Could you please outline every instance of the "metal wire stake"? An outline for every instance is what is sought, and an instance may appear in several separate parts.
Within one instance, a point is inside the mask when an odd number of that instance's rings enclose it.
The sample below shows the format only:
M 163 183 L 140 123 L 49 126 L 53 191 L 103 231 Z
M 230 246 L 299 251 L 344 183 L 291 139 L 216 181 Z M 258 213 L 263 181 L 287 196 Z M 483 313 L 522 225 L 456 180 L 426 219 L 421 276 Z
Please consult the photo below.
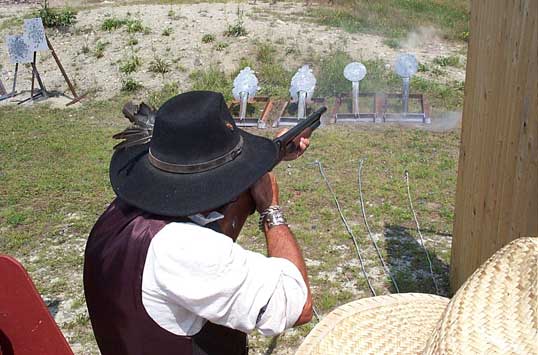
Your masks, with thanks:
M 315 162 L 318 166 L 320 173 L 333 197 L 335 203 L 341 218 L 342 222 L 343 222 L 348 233 L 351 237 L 354 243 L 360 263 L 361 269 L 366 280 L 369 288 L 373 296 L 377 296 L 376 295 L 375 291 L 370 282 L 368 275 L 364 266 L 364 262 L 362 256 L 360 248 L 355 236 L 347 222 L 346 218 L 344 216 L 342 211 L 338 200 L 331 186 L 329 181 L 324 172 L 322 165 L 320 161 L 316 160 Z
M 358 175 L 359 195 L 362 213 L 363 219 L 370 238 L 372 242 L 383 267 L 386 275 L 389 276 L 394 286 L 397 293 L 400 293 L 400 291 L 396 281 L 393 276 L 385 262 L 380 251 L 376 241 L 373 236 L 367 220 L 362 191 L 362 181 L 361 174 L 362 176 L 363 159 L 359 160 Z
M 316 307 L 313 304 L 313 312 L 315 317 L 318 323 L 321 319 L 321 318 L 318 312 L 317 311 Z
M 410 191 L 409 176 L 409 172 L 405 169 L 405 175 L 409 205 L 413 215 L 422 248 L 423 248 L 427 258 L 432 279 L 436 290 L 436 294 L 439 295 L 439 289 L 433 270 L 432 262 L 428 251 L 425 246 L 425 242 L 421 232 L 418 220 L 412 202 Z

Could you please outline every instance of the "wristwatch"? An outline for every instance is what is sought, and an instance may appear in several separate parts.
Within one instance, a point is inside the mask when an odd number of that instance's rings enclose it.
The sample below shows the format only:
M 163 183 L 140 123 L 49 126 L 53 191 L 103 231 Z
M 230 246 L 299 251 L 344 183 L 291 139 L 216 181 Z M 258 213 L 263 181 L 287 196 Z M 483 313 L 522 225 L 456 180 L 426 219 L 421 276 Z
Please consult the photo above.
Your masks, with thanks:
M 278 205 L 272 205 L 260 213 L 259 225 L 260 231 L 265 232 L 264 224 L 267 223 L 268 230 L 275 226 L 280 225 L 287 225 L 287 221 L 283 215 L 281 207 Z

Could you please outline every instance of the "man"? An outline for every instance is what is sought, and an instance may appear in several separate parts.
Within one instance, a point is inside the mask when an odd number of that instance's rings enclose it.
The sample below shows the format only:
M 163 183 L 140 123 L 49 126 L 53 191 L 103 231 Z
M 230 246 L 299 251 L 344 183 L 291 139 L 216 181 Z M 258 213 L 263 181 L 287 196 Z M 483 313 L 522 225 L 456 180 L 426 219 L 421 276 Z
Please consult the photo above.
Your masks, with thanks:
M 111 184 L 117 196 L 92 229 L 85 251 L 84 280 L 86 300 L 96 340 L 103 355 L 234 354 L 247 354 L 246 334 L 256 328 L 266 335 L 273 335 L 293 326 L 309 322 L 312 316 L 312 303 L 304 260 L 279 206 L 279 193 L 275 176 L 269 171 L 277 160 L 277 149 L 271 140 L 250 134 L 237 128 L 221 94 L 209 92 L 191 92 L 176 96 L 165 103 L 152 119 L 138 120 L 140 126 L 124 131 L 128 141 L 115 151 L 110 166 Z M 246 215 L 255 208 L 261 214 L 260 225 L 266 237 L 268 257 L 244 249 L 234 243 Z M 308 146 L 309 140 L 302 136 L 296 143 L 299 149 L 285 158 L 292 159 L 301 155 Z

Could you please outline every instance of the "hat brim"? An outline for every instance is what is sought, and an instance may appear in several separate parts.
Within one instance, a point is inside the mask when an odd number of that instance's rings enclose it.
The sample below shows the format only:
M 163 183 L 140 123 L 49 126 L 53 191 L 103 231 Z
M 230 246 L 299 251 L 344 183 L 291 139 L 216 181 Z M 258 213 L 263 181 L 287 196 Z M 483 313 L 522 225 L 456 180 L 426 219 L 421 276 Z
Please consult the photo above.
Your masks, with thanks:
M 337 308 L 323 318 L 312 330 L 297 350 L 295 355 L 326 355 L 357 354 L 388 354 L 413 355 L 421 353 L 447 306 L 449 299 L 429 294 L 408 293 L 406 294 L 387 295 L 361 299 L 348 303 Z
M 242 152 L 232 161 L 212 170 L 199 173 L 187 174 L 178 174 L 166 172 L 158 169 L 151 165 L 148 159 L 149 144 L 132 147 L 115 151 L 110 164 L 110 177 L 112 188 L 118 196 L 126 202 L 143 210 L 152 213 L 165 216 L 186 216 L 219 207 L 229 202 L 251 186 L 262 176 L 270 170 L 276 161 L 278 153 L 276 145 L 269 139 L 250 134 L 240 129 L 244 142 Z

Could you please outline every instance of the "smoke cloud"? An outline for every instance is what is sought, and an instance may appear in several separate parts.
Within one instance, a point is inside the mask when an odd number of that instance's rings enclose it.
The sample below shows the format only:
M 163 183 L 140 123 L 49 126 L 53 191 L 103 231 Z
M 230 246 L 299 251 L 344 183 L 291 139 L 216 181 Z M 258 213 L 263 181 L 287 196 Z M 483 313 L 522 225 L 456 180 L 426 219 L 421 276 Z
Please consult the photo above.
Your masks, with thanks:
M 405 40 L 403 40 L 400 44 L 403 49 L 408 49 L 415 48 L 425 45 L 423 44 L 438 42 L 442 39 L 441 38 L 438 30 L 432 27 L 420 27 L 410 32 Z

